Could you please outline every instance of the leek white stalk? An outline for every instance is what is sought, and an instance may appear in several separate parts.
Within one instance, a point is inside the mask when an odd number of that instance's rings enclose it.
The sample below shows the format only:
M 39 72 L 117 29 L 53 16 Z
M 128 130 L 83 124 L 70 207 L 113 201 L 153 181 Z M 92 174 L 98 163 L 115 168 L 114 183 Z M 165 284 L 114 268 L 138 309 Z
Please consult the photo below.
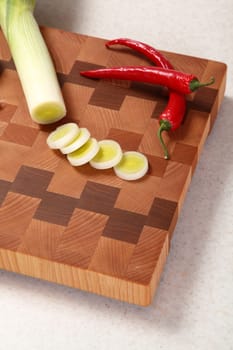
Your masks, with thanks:
M 36 0 L 0 0 L 0 25 L 7 41 L 17 70 L 25 96 L 30 114 L 33 120 L 40 124 L 49 124 L 57 121 L 63 118 L 66 113 L 65 105 L 55 70 L 53 62 L 36 20 L 33 13 Z

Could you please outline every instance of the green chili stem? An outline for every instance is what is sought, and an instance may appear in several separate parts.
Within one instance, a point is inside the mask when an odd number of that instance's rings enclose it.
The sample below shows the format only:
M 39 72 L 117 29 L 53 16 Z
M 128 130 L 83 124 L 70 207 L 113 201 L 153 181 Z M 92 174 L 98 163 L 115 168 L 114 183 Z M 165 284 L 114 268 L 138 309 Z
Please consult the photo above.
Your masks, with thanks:
M 161 121 L 160 123 L 160 127 L 157 134 L 160 142 L 162 146 L 164 153 L 164 157 L 165 159 L 169 159 L 169 155 L 168 150 L 166 146 L 162 137 L 162 133 L 163 131 L 167 131 L 170 130 L 171 126 L 170 122 L 166 121 Z
M 212 76 L 210 81 L 206 83 L 202 83 L 200 82 L 196 79 L 194 79 L 191 81 L 189 86 L 191 91 L 194 91 L 201 87 L 208 86 L 214 83 L 215 81 L 214 76 L 213 78 Z

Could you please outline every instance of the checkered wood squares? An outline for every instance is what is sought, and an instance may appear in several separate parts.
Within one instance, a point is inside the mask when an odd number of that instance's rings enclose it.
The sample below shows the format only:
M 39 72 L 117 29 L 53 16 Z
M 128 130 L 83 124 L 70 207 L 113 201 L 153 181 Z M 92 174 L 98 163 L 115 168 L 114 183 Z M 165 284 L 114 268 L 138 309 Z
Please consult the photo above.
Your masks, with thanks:
M 67 107 L 67 117 L 55 125 L 39 126 L 31 120 L 17 74 L 8 47 L 2 34 L 0 36 L 0 88 L 1 92 L 0 109 L 0 152 L 1 156 L 0 179 L 0 267 L 9 270 L 56 282 L 133 303 L 146 305 L 151 302 L 169 250 L 169 243 L 202 148 L 214 122 L 224 94 L 226 69 L 224 64 L 208 60 L 164 52 L 177 69 L 196 74 L 203 81 L 215 74 L 216 81 L 213 86 L 204 88 L 187 98 L 187 112 L 182 126 L 175 132 L 164 135 L 172 158 L 168 161 L 164 160 L 162 151 L 156 135 L 158 124 L 157 118 L 167 103 L 167 92 L 162 87 L 119 81 L 92 80 L 80 76 L 79 71 L 95 68 L 122 65 L 150 64 L 144 57 L 128 49 L 105 49 L 104 40 L 48 28 L 41 29 L 52 55 Z M 112 170 L 97 171 L 87 165 L 77 168 L 72 167 L 61 153 L 48 149 L 46 142 L 47 135 L 58 125 L 68 121 L 74 121 L 89 129 L 96 139 L 110 138 L 119 142 L 124 150 L 137 150 L 146 154 L 150 165 L 148 174 L 140 181 L 128 182 L 117 178 Z

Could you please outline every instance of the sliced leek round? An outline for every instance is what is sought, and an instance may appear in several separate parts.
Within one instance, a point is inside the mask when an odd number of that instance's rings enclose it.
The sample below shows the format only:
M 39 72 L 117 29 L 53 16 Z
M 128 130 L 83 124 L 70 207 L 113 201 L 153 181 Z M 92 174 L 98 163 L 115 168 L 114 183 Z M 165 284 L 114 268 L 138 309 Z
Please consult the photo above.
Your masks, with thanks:
M 99 143 L 100 148 L 98 152 L 94 158 L 90 161 L 90 164 L 93 168 L 98 169 L 108 169 L 113 167 L 119 163 L 122 157 L 122 151 L 120 145 L 116 141 L 112 140 L 100 140 Z
M 123 155 L 121 160 L 114 168 L 115 174 L 122 179 L 131 181 L 132 180 L 137 180 L 141 178 L 147 173 L 148 169 L 148 161 L 146 157 L 146 156 L 141 153 L 134 151 L 130 151 L 123 153 Z
M 95 156 L 98 152 L 100 147 L 99 144 L 95 138 L 89 138 L 89 140 L 82 146 L 78 149 L 71 153 L 67 154 L 67 158 L 71 165 L 76 166 L 80 166 L 90 162 L 91 159 L 95 157 Z
M 90 133 L 87 128 L 81 128 L 80 127 L 79 132 L 75 139 L 73 140 L 64 147 L 63 147 L 59 150 L 64 154 L 68 154 L 75 151 L 85 144 L 88 140 L 90 137 Z
M 59 149 L 64 147 L 73 141 L 77 136 L 79 132 L 79 128 L 77 124 L 73 123 L 67 123 L 58 127 L 48 136 L 47 141 L 48 146 L 53 149 Z

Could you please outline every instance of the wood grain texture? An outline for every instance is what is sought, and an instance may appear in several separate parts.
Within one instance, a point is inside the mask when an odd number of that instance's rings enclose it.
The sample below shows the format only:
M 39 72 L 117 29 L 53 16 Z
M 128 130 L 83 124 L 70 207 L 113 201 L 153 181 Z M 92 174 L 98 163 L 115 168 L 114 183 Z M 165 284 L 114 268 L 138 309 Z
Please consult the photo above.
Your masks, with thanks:
M 80 70 L 119 65 L 138 65 L 149 64 L 145 58 L 131 50 L 122 48 L 105 49 L 105 39 L 71 33 L 49 28 L 41 28 L 54 62 L 67 108 L 67 116 L 55 125 L 39 126 L 31 120 L 17 73 L 4 37 L 0 32 L 0 151 L 1 158 L 0 175 L 0 268 L 80 289 L 135 304 L 146 305 L 151 303 L 168 255 L 171 238 L 196 166 L 207 138 L 212 128 L 224 95 L 226 79 L 226 65 L 220 62 L 168 52 L 163 52 L 177 69 L 197 75 L 200 80 L 207 80 L 213 75 L 216 79 L 215 84 L 201 89 L 187 97 L 187 111 L 184 121 L 179 129 L 164 135 L 171 157 L 169 161 L 163 160 L 163 153 L 156 134 L 158 129 L 158 117 L 167 104 L 167 94 L 163 88 L 129 81 L 109 81 L 88 79 L 80 76 Z M 143 179 L 133 182 L 129 182 L 119 179 L 111 169 L 102 171 L 93 169 L 88 165 L 77 168 L 72 167 L 61 153 L 49 149 L 46 144 L 47 136 L 55 127 L 68 121 L 73 121 L 88 129 L 96 139 L 110 138 L 119 142 L 124 150 L 142 151 L 149 159 L 149 172 Z

